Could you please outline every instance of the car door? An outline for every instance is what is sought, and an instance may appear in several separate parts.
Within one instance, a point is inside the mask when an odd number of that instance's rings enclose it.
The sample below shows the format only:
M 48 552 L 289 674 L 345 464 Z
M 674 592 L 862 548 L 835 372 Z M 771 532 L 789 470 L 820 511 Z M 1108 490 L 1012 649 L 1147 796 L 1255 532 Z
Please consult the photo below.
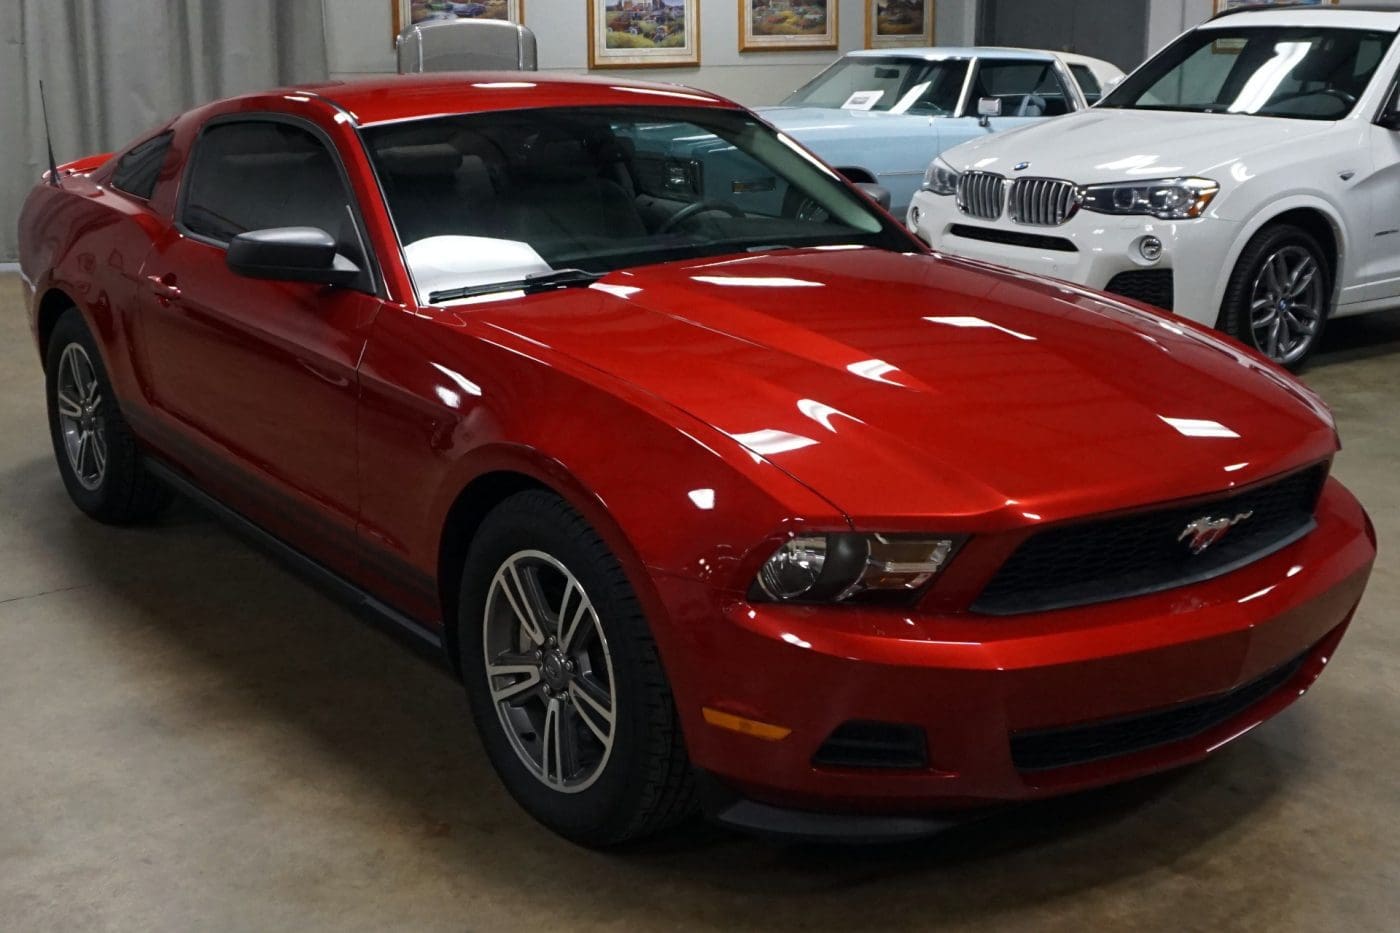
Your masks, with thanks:
M 977 60 L 963 104 L 963 110 L 954 127 L 939 127 L 944 133 L 951 129 L 960 138 L 943 141 L 944 149 L 967 140 L 1029 124 L 1050 117 L 1063 115 L 1077 109 L 1080 98 L 1068 84 L 1061 70 L 1053 60 L 984 58 Z M 979 117 L 979 101 L 993 98 L 1001 103 L 1001 115 L 988 118 L 984 123 Z
M 345 571 L 355 567 L 357 367 L 379 304 L 371 272 L 357 288 L 254 279 L 233 274 L 225 260 L 230 239 L 249 230 L 299 226 L 325 229 L 340 241 L 340 251 L 367 270 L 370 259 L 343 167 L 328 138 L 310 122 L 268 115 L 214 119 L 201 130 L 187 164 L 174 226 L 157 244 L 144 265 L 140 333 L 153 424 L 142 430 L 204 488 L 257 523 L 331 567 Z

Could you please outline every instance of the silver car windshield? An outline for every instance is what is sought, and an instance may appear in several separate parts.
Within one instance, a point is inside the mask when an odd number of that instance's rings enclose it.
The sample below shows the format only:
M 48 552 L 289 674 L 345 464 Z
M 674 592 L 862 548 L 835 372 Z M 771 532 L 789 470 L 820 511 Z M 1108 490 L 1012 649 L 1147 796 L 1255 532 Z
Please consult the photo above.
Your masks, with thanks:
M 656 262 L 792 247 L 870 247 L 908 251 L 912 242 L 897 224 L 799 146 L 745 112 L 718 108 L 613 107 L 609 108 L 545 108 L 440 117 L 369 127 L 362 131 L 420 299 L 428 304 L 498 291 L 583 284 L 609 271 Z
M 941 116 L 952 115 L 957 108 L 969 65 L 967 60 L 924 61 L 892 56 L 887 57 L 847 57 L 829 68 L 784 101 L 782 105 Z
M 1196 30 L 1185 35 L 1128 78 L 1098 106 L 1108 108 L 1224 113 L 1330 121 L 1346 118 L 1371 81 L 1394 37 L 1393 33 L 1341 28 L 1287 27 L 1233 27 Z

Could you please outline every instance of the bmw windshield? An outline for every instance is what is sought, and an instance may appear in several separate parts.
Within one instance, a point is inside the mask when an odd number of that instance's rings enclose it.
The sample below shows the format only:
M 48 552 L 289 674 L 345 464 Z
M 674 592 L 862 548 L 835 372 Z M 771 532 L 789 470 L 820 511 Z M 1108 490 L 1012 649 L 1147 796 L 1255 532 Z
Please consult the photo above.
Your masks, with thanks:
M 1371 81 L 1393 38 L 1393 33 L 1341 28 L 1243 26 L 1227 28 L 1203 28 L 1188 33 L 1128 78 L 1098 106 L 1106 108 L 1242 114 L 1312 120 L 1338 120 L 1347 116 Z
M 854 245 L 909 251 L 913 244 L 897 225 L 807 153 L 745 112 L 711 108 L 614 107 L 524 110 L 440 117 L 365 128 L 363 133 L 421 301 L 431 303 L 533 284 L 560 287 L 587 283 L 601 273 L 644 263 L 791 247 Z

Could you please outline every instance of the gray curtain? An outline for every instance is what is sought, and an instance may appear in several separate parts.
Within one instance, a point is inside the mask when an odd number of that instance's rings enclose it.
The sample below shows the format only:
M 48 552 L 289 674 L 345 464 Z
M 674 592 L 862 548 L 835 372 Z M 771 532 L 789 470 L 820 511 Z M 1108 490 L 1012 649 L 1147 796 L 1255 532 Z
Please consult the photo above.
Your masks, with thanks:
M 59 162 L 120 147 L 141 132 L 194 105 L 246 91 L 324 79 L 328 72 L 322 0 L 0 0 L 0 262 L 12 261 L 17 255 L 16 222 L 25 195 L 47 166 L 38 82 L 44 82 L 56 156 Z

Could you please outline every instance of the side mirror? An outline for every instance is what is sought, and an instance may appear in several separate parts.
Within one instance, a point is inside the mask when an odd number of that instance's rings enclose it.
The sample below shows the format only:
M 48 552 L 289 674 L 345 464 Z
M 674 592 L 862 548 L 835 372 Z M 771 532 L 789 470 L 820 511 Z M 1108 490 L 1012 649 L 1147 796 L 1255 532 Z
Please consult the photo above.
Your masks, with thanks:
M 1393 90 L 1382 111 L 1375 121 L 1377 125 L 1392 131 L 1400 131 L 1400 86 Z
M 235 237 L 227 249 L 226 264 L 236 274 L 247 278 L 310 282 L 332 285 L 352 285 L 360 279 L 362 272 L 357 265 L 337 252 L 336 241 L 326 231 L 312 227 L 287 227 L 251 231 Z
M 979 125 L 985 128 L 990 126 L 990 118 L 1002 116 L 1002 101 L 998 98 L 980 98 L 978 102 Z
M 856 183 L 856 187 L 886 210 L 890 210 L 892 206 L 892 194 L 888 189 L 878 184 L 862 182 Z

